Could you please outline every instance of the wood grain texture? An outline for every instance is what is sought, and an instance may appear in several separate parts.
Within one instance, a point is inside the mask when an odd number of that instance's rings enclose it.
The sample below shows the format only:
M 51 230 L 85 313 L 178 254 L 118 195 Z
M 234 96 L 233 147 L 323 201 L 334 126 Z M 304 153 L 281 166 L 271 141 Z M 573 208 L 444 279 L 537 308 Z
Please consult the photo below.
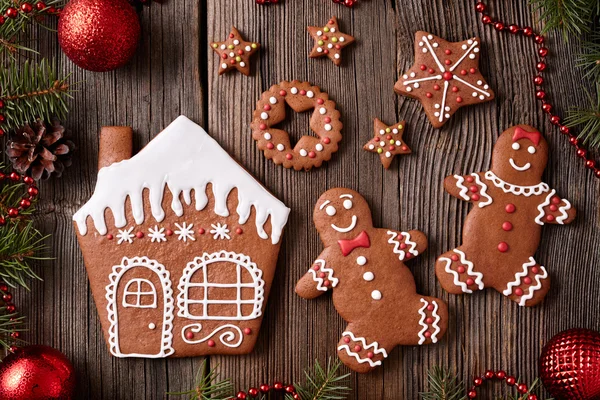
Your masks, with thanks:
M 143 9 L 143 41 L 132 63 L 116 72 L 99 74 L 82 71 L 65 58 L 58 47 L 56 36 L 40 29 L 37 35 L 42 56 L 55 57 L 59 68 L 79 84 L 68 123 L 80 150 L 63 179 L 42 183 L 39 228 L 53 235 L 49 243 L 55 260 L 38 268 L 44 282 L 32 282 L 31 291 L 17 290 L 16 304 L 30 322 L 29 342 L 55 346 L 69 356 L 78 371 L 78 399 L 162 399 L 166 392 L 190 388 L 200 359 L 146 360 L 116 359 L 108 354 L 71 223 L 71 215 L 89 198 L 95 185 L 99 128 L 104 125 L 128 125 L 134 128 L 134 149 L 139 149 L 181 113 L 201 124 L 232 155 L 292 209 L 258 343 L 253 354 L 241 357 L 213 357 L 209 360 L 240 389 L 263 382 L 300 380 L 305 366 L 336 354 L 335 346 L 345 325 L 334 309 L 328 295 L 309 302 L 297 297 L 292 289 L 322 248 L 312 224 L 313 204 L 328 187 L 345 186 L 361 192 L 370 203 L 376 226 L 404 229 L 420 229 L 428 235 L 431 245 L 426 253 L 409 264 L 420 292 L 441 297 L 449 303 L 451 320 L 447 336 L 436 346 L 398 348 L 380 368 L 367 376 L 352 375 L 353 399 L 415 399 L 426 386 L 426 371 L 435 364 L 452 368 L 465 380 L 487 368 L 503 368 L 531 382 L 537 374 L 537 359 L 544 342 L 560 330 L 572 327 L 600 328 L 597 313 L 600 307 L 600 184 L 585 170 L 566 141 L 546 119 L 532 93 L 536 46 L 531 42 L 483 26 L 470 0 L 364 0 L 352 11 L 326 0 L 284 0 L 276 6 L 256 6 L 253 0 L 172 0 Z M 546 134 L 552 150 L 545 180 L 579 209 L 578 219 L 573 225 L 544 227 L 542 244 L 535 258 L 548 267 L 554 283 L 545 303 L 535 309 L 523 309 L 492 290 L 466 297 L 448 295 L 441 290 L 434 276 L 435 257 L 458 245 L 468 206 L 444 193 L 441 184 L 445 175 L 487 170 L 494 140 L 507 127 L 519 123 L 534 125 Z M 248 127 L 257 98 L 274 83 L 292 79 L 307 80 L 327 91 L 342 112 L 344 127 L 340 151 L 325 166 L 307 173 L 286 170 L 265 159 L 255 146 Z M 432 128 L 416 100 L 395 96 L 392 88 L 400 73 L 412 64 L 414 31 L 424 30 L 453 41 L 479 35 L 483 39 L 481 70 L 498 97 L 492 102 L 461 109 L 440 131 Z M 577 48 L 566 44 L 559 37 L 549 36 L 550 68 L 546 75 L 553 105 L 562 112 L 571 105 L 585 105 L 581 72 L 573 66 Z M 260 42 L 263 48 L 252 60 L 251 77 L 233 73 L 219 77 L 217 62 L 207 42 L 224 38 L 234 24 L 247 39 Z M 405 138 L 414 154 L 398 158 L 386 172 L 376 156 L 361 149 L 371 137 L 374 117 L 389 123 L 407 119 Z M 308 59 L 312 43 L 305 27 L 325 23 L 331 15 L 338 15 L 341 30 L 356 37 L 358 42 L 344 50 L 340 69 L 326 59 Z M 492 13 L 509 22 L 540 27 L 525 0 L 511 2 L 491 1 Z M 284 125 L 296 139 L 308 132 L 308 114 L 292 115 Z

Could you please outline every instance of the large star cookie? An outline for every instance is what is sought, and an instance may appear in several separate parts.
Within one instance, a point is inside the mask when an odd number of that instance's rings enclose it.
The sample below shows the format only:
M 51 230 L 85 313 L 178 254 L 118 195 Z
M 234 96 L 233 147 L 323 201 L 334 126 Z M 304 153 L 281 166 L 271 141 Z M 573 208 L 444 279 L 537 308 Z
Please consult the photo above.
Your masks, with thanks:
M 309 56 L 309 57 L 313 58 L 328 56 L 338 67 L 341 63 L 341 50 L 345 47 L 354 42 L 354 37 L 340 32 L 338 25 L 337 19 L 334 15 L 325 26 L 321 27 L 309 26 L 307 29 L 314 40 L 315 44 Z
M 435 128 L 441 128 L 460 107 L 484 102 L 494 99 L 494 94 L 485 81 L 478 68 L 479 62 L 480 39 L 476 37 L 462 42 L 450 42 L 423 31 L 418 31 L 415 35 L 415 63 L 397 82 L 394 87 L 396 93 L 415 98 L 421 102 L 428 117 Z
M 395 156 L 402 154 L 411 154 L 411 149 L 402 140 L 405 123 L 404 121 L 388 126 L 378 119 L 375 119 L 374 124 L 374 138 L 365 144 L 363 148 L 369 152 L 378 153 L 385 169 L 389 168 Z
M 260 49 L 260 44 L 253 42 L 246 42 L 236 28 L 232 27 L 231 31 L 226 40 L 221 42 L 212 42 L 211 46 L 215 52 L 219 55 L 220 66 L 219 67 L 219 75 L 231 70 L 235 69 L 247 76 L 248 76 L 250 72 L 249 62 L 250 56 Z

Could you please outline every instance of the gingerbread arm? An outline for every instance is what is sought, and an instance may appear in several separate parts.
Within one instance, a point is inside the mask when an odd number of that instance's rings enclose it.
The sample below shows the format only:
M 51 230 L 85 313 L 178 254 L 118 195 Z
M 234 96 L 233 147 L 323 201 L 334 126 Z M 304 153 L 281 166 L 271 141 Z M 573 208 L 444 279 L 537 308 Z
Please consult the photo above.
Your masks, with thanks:
M 556 195 L 556 192 L 553 188 L 538 207 L 538 214 L 534 221 L 540 225 L 549 224 L 569 224 L 576 218 L 576 210 L 567 199 L 562 199 Z
M 407 232 L 402 232 L 387 230 L 388 239 L 387 243 L 391 246 L 391 250 L 396 254 L 397 254 L 400 261 L 411 259 L 421 254 L 427 247 L 427 238 L 424 233 L 416 230 L 412 230 Z
M 308 299 L 312 299 L 318 297 L 337 285 L 339 281 L 334 275 L 334 271 L 333 269 L 326 260 L 325 250 L 313 264 L 313 265 L 308 271 L 298 282 L 295 289 L 297 294 L 303 298 Z
M 478 204 L 480 208 L 482 208 L 492 203 L 492 198 L 488 193 L 488 187 L 480 175 L 480 173 L 474 173 L 467 175 L 454 175 L 446 177 L 444 181 L 444 189 L 451 195 L 462 200 Z

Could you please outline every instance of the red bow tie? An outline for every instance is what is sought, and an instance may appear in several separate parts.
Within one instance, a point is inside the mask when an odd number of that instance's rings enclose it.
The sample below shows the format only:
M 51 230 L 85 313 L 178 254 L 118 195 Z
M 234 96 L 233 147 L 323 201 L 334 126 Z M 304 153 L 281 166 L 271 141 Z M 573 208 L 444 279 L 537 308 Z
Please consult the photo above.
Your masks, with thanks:
M 347 240 L 337 240 L 343 255 L 345 256 L 349 255 L 355 248 L 363 247 L 362 248 L 370 248 L 370 242 L 369 237 L 365 230 L 360 233 L 360 234 L 353 239 Z

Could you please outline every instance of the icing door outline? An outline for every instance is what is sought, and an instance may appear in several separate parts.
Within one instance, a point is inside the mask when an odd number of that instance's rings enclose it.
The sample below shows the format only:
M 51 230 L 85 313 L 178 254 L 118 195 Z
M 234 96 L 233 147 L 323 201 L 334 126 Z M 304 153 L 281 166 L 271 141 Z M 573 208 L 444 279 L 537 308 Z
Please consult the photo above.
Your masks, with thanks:
M 109 279 L 110 283 L 106 287 L 106 292 L 108 319 L 110 324 L 109 331 L 109 344 L 111 353 L 117 357 L 130 357 L 161 358 L 173 354 L 174 350 L 172 346 L 173 337 L 172 333 L 174 313 L 173 293 L 169 273 L 163 265 L 146 257 L 124 257 L 119 265 L 113 266 Z M 156 323 L 157 327 L 162 327 L 160 351 L 154 354 L 124 353 L 120 350 L 119 337 L 119 305 L 127 307 L 154 308 L 163 309 L 162 322 Z M 123 292 L 122 304 L 116 299 L 120 281 L 124 274 L 135 268 L 146 268 L 158 276 L 161 285 L 163 304 L 157 304 L 157 294 L 155 286 L 148 279 L 136 278 L 128 281 Z M 154 301 L 151 305 L 140 303 L 140 296 L 149 296 L 154 295 Z M 137 300 L 133 303 L 128 303 L 132 297 Z

